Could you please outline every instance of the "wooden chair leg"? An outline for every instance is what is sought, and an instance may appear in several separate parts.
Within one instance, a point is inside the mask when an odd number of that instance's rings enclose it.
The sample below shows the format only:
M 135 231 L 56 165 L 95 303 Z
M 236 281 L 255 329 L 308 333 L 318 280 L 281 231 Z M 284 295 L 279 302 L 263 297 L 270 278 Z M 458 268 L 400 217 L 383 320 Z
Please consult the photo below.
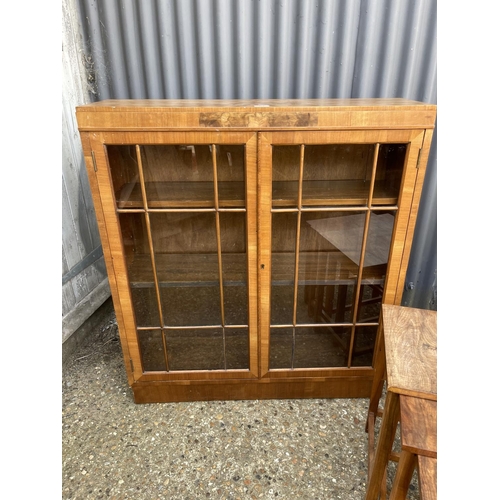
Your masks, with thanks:
M 378 415 L 378 410 L 379 402 L 381 397 L 386 376 L 386 368 L 385 351 L 384 338 L 382 329 L 382 325 L 381 325 L 378 332 L 374 350 L 374 377 L 371 390 L 368 414 L 373 413 L 375 417 L 375 422 Z M 365 427 L 366 432 L 368 429 L 368 421 Z
M 399 406 L 399 395 L 388 390 L 381 425 L 373 466 L 367 487 L 366 500 L 377 500 L 382 486 L 383 479 L 388 461 L 392 450 L 393 443 L 394 429 L 398 422 L 400 409 Z
M 402 450 L 400 456 L 399 461 L 389 500 L 405 500 L 417 461 L 417 456 L 409 451 Z

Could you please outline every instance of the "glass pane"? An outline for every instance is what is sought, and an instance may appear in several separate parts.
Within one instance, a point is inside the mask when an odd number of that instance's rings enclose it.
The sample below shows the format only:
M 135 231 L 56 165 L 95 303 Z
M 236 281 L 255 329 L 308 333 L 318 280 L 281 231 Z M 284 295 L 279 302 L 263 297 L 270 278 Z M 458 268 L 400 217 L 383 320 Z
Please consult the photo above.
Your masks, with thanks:
M 138 331 L 138 337 L 143 366 L 144 371 L 166 371 L 166 365 L 165 361 L 161 330 L 151 330 L 149 331 Z
M 333 145 L 310 145 L 305 147 L 303 181 L 302 205 L 306 206 L 355 205 L 366 205 L 368 198 L 373 161 L 374 145 L 366 144 L 352 144 L 348 145 L 337 144 Z
M 354 366 L 372 366 L 373 353 L 375 342 L 378 326 L 359 326 L 355 328 L 354 350 L 351 365 Z
M 227 207 L 244 207 L 246 198 L 245 193 L 245 147 L 242 145 L 216 145 L 217 161 L 217 172 L 218 184 L 219 206 L 224 208 Z
M 303 212 L 301 221 L 299 268 L 299 297 L 297 315 L 297 323 L 333 323 L 352 322 L 353 309 L 352 305 L 354 289 L 358 275 L 360 254 L 366 213 L 346 212 Z
M 214 207 L 213 168 L 211 146 L 205 145 L 155 145 L 155 146 L 141 146 L 141 155 L 149 208 L 167 207 Z
M 150 217 L 158 278 L 160 282 L 160 291 L 164 322 L 168 326 L 221 325 L 219 277 L 215 221 L 215 213 L 151 213 Z
M 349 348 L 349 343 L 351 328 L 335 327 L 315 327 L 311 328 L 296 328 L 295 339 L 294 362 L 294 368 L 310 368 L 347 366 L 347 355 Z
M 158 302 L 155 287 L 152 285 L 148 287 L 140 287 L 136 288 L 132 286 L 131 291 L 132 301 L 135 315 L 136 325 L 142 327 L 161 326 L 158 308 Z
M 248 325 L 248 290 L 247 267 L 246 240 L 246 213 L 219 213 L 220 223 L 223 282 L 225 325 Z
M 374 322 L 378 321 L 380 310 L 389 254 L 396 212 L 394 211 L 382 212 L 371 212 L 363 270 L 357 321 Z
M 297 213 L 274 213 L 272 216 L 272 243 L 271 288 L 271 324 L 277 325 L 292 324 L 293 320 L 295 257 L 297 217 Z
M 171 285 L 167 284 L 160 289 L 161 297 L 161 302 L 165 326 L 213 326 L 221 325 L 220 302 L 220 291 L 218 286 L 187 285 L 184 287 L 180 285 Z
M 279 328 L 271 328 L 270 333 L 270 357 L 269 361 L 270 365 L 270 369 L 291 368 L 292 364 L 293 333 L 293 328 L 277 329 Z
M 226 369 L 249 369 L 249 343 L 248 330 L 247 328 L 239 329 L 233 329 L 225 328 L 225 335 L 226 359 Z
M 352 308 L 354 292 L 355 292 L 354 280 L 348 280 L 353 283 L 348 285 L 342 284 L 325 284 L 318 280 L 317 284 L 300 286 L 298 288 L 297 324 L 324 323 L 348 323 L 352 322 Z M 339 282 L 346 281 L 339 278 Z
M 377 163 L 376 180 L 374 190 L 373 205 L 395 205 L 398 200 L 404 166 L 405 162 L 407 146 L 406 144 L 381 144 L 379 150 L 379 154 Z
M 140 213 L 120 213 L 119 218 L 120 229 L 122 235 L 124 252 L 131 289 L 131 295 L 137 326 L 161 326 L 158 309 L 158 302 L 154 285 L 154 277 L 145 219 L 145 215 Z
M 297 207 L 298 201 L 298 186 L 300 166 L 300 146 L 273 146 L 272 151 L 272 200 L 273 207 L 283 207 L 292 206 Z
M 169 367 L 170 371 L 187 370 L 209 370 L 224 369 L 224 353 L 222 329 L 205 329 L 165 330 Z
M 126 145 L 128 146 L 107 146 L 107 152 L 113 186 L 115 194 L 116 203 L 118 208 L 135 208 L 143 206 L 136 152 L 135 146 Z

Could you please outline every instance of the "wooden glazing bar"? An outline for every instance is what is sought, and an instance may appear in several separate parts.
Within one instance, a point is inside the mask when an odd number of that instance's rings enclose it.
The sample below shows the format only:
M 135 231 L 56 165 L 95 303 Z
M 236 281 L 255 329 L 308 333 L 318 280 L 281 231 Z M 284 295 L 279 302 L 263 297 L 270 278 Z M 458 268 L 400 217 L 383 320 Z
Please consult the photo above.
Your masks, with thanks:
M 303 207 L 299 210 L 298 208 L 272 208 L 270 213 L 289 213 L 308 212 L 340 212 L 353 211 L 355 212 L 368 211 L 368 207 L 359 207 L 351 206 L 347 207 L 337 206 L 330 206 L 328 207 Z M 386 210 L 387 206 L 379 209 L 382 210 Z
M 193 330 L 193 329 L 197 330 L 204 329 L 219 329 L 223 328 L 223 324 L 218 324 L 214 325 L 199 325 L 165 326 L 161 329 L 166 330 Z M 241 329 L 248 328 L 248 325 L 228 325 L 228 328 L 235 329 Z M 153 329 L 155 328 L 141 328 L 147 330 Z
M 299 262 L 300 240 L 301 213 L 302 197 L 303 170 L 304 168 L 304 153 L 305 147 L 302 143 L 300 151 L 299 181 L 298 190 L 298 203 L 297 226 L 296 234 L 295 255 L 294 280 L 293 317 L 292 315 L 293 320 L 292 349 L 292 359 L 291 366 L 293 370 L 295 348 L 296 324 L 298 295 L 299 273 Z
M 171 212 L 178 213 L 196 213 L 200 212 L 215 213 L 217 209 L 213 208 L 176 208 L 168 209 L 169 208 L 162 209 L 164 208 L 160 209 L 151 208 L 147 210 L 150 213 L 173 213 Z
M 152 208 L 148 208 L 148 213 L 178 213 L 182 212 L 189 213 L 195 213 L 202 212 L 215 213 L 215 208 L 174 208 L 170 209 L 166 208 L 158 209 Z M 117 213 L 144 213 L 147 211 L 143 209 L 127 208 L 117 208 Z M 246 211 L 241 209 L 228 209 L 227 211 Z
M 355 295 L 353 301 L 354 308 L 353 311 L 353 320 L 354 324 L 351 331 L 351 335 L 347 367 L 351 367 L 356 330 L 356 321 L 359 305 L 361 291 L 363 270 L 368 236 L 371 212 L 370 211 L 373 198 L 373 193 L 374 189 L 377 164 L 380 144 L 378 142 L 375 146 L 370 183 L 367 206 L 368 210 L 366 214 L 365 221 L 363 238 L 361 247 L 361 251 Z
M 220 224 L 219 205 L 218 182 L 217 168 L 216 145 L 212 143 L 211 147 L 213 170 L 214 193 L 216 228 L 217 251 L 218 265 L 219 284 L 220 300 L 220 307 L 222 328 L 223 340 L 223 348 L 224 368 L 225 370 L 227 365 L 226 360 L 225 323 L 224 300 L 223 278 L 222 259 L 221 241 Z
M 141 189 L 145 211 L 145 217 L 149 250 L 150 252 L 154 283 L 155 287 L 160 324 L 162 327 L 164 324 L 164 320 L 162 310 L 159 283 L 157 274 L 156 265 L 150 221 L 148 210 L 148 206 L 145 185 L 140 145 L 136 145 L 136 152 Z M 162 338 L 163 350 L 166 366 L 166 370 L 169 371 L 168 358 L 165 336 L 162 331 Z

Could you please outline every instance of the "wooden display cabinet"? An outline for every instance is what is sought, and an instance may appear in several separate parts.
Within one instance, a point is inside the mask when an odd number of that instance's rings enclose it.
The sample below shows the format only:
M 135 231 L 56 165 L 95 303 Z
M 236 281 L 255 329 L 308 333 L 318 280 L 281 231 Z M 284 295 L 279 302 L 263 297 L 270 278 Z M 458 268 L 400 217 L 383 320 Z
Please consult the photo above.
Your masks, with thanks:
M 200 400 L 333 397 L 369 397 L 373 375 L 372 360 L 382 303 L 400 304 L 436 112 L 435 105 L 397 99 L 251 101 L 109 100 L 79 107 L 76 112 L 98 221 L 128 379 L 137 403 Z

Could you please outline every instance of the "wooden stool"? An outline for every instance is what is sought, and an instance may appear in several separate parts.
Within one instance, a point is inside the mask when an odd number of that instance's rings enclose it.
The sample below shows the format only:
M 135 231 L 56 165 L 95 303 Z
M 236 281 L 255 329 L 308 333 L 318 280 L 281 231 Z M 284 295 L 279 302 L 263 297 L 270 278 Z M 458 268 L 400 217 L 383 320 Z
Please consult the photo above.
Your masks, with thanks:
M 436 401 L 400 395 L 400 418 L 401 452 L 397 470 L 390 496 L 390 500 L 405 500 L 414 469 L 417 465 L 420 489 L 422 499 L 436 500 L 437 472 L 437 405 Z
M 385 491 L 383 485 L 387 465 L 392 453 L 393 442 L 400 416 L 400 395 L 406 395 L 437 402 L 437 312 L 383 304 L 381 326 L 375 350 L 374 375 L 367 422 L 367 428 L 369 435 L 369 470 L 366 500 L 377 500 L 381 491 Z M 374 439 L 374 429 L 376 418 L 380 412 L 378 407 L 385 379 L 387 386 L 386 398 L 378 441 L 375 450 Z M 404 454 L 401 458 L 406 459 Z

